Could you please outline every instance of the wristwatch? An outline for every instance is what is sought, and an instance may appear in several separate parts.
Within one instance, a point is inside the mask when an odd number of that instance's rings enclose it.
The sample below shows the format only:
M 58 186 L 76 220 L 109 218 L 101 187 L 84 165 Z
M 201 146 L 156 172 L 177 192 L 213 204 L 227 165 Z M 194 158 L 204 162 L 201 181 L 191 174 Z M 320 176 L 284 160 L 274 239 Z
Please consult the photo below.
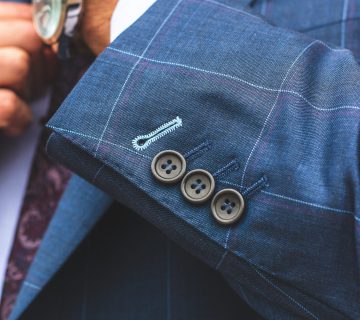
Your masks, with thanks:
M 81 17 L 82 9 L 82 0 L 33 0 L 33 20 L 36 31 L 41 38 L 46 44 L 51 45 L 58 43 L 59 45 L 59 57 L 66 58 L 71 55 L 70 48 L 70 44 L 71 40 L 74 36 Z

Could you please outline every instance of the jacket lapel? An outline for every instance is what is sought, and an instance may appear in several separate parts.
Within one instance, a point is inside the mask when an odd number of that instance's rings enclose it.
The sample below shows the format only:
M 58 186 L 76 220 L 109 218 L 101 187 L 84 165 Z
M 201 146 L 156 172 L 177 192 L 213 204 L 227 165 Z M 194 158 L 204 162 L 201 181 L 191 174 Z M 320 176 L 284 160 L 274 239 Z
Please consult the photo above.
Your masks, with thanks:
M 77 176 L 73 176 L 62 198 L 31 266 L 19 294 L 15 305 L 9 319 L 14 320 L 20 316 L 64 263 L 100 218 L 107 210 L 110 206 L 113 200 L 108 195 Z

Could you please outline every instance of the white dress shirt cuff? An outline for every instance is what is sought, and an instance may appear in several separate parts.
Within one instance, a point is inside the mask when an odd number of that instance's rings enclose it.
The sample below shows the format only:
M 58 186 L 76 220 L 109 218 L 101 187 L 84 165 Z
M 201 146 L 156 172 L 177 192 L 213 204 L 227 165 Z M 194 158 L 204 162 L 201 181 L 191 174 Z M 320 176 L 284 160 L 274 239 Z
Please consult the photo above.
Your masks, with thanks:
M 111 21 L 111 35 L 110 37 L 112 41 L 131 25 L 147 11 L 156 0 L 136 0 L 138 1 L 130 0 L 119 0 L 117 5 L 114 11 Z

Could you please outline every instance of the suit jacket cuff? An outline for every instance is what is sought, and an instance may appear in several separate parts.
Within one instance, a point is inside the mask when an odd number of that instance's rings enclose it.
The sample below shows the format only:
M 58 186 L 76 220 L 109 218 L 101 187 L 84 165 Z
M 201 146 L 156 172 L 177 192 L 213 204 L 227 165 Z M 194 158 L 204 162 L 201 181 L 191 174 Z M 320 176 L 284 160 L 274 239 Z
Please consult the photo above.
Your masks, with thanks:
M 357 315 L 352 300 L 347 306 L 339 305 L 336 296 L 341 292 L 351 292 L 359 298 L 357 260 L 354 250 L 353 229 L 358 220 L 359 203 L 354 194 L 359 194 L 358 153 L 358 119 L 350 114 L 358 114 L 359 106 L 355 92 L 359 92 L 360 75 L 359 68 L 349 51 L 335 48 L 297 33 L 271 26 L 258 17 L 214 0 L 159 0 L 137 22 L 119 36 L 97 59 L 49 123 L 49 127 L 65 140 L 64 151 L 70 145 L 88 156 L 87 162 L 98 163 L 97 170 L 90 173 L 87 165 L 77 166 L 73 155 L 65 161 L 78 172 L 105 189 L 120 201 L 129 203 L 126 188 L 116 189 L 114 182 L 121 178 L 145 196 L 132 200 L 145 207 L 150 199 L 162 207 L 166 215 L 152 210 L 140 210 L 137 203 L 133 205 L 136 210 L 213 266 L 235 277 L 253 291 L 255 278 L 262 296 L 274 294 L 279 296 L 274 303 L 293 316 L 316 318 L 342 318 L 341 312 Z M 153 156 L 165 149 L 176 150 L 185 156 L 189 169 L 204 168 L 215 175 L 217 190 L 231 187 L 247 195 L 245 216 L 239 224 L 229 227 L 220 226 L 210 215 L 209 203 L 196 207 L 183 198 L 178 185 L 163 185 L 154 179 L 150 169 Z M 344 263 L 350 267 L 341 270 L 337 279 L 333 278 L 331 270 L 322 268 Z M 336 238 L 336 246 L 345 250 L 334 255 L 334 248 L 326 244 Z M 210 243 L 221 249 L 212 255 L 207 248 Z M 175 124 L 171 130 L 163 130 L 168 124 Z M 146 144 L 136 143 L 145 136 Z

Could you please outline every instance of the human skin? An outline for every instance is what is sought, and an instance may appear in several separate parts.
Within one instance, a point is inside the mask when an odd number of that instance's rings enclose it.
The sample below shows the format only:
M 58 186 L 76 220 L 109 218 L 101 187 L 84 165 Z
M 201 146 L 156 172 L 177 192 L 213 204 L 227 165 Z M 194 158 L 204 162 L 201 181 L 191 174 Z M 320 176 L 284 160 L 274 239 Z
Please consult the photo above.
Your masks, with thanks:
M 32 8 L 29 4 L 6 3 L 0 2 L 0 119 L 0 130 L 7 135 L 15 136 L 24 132 L 32 120 L 32 113 L 28 103 L 44 86 L 53 73 L 55 61 L 55 54 L 51 53 L 49 49 L 44 46 L 34 29 L 32 21 Z M 110 22 L 112 14 L 118 0 L 108 0 L 104 1 L 94 0 L 84 0 L 84 12 L 80 27 L 80 35 L 85 43 L 96 56 L 110 43 Z
M 26 4 L 4 3 L 0 2 L 0 107 L 0 130 L 8 135 L 18 135 L 25 130 L 32 120 L 32 115 L 31 110 L 27 102 L 44 87 L 44 83 L 47 79 L 45 69 L 50 70 L 46 66 L 50 53 L 46 51 L 41 41 L 33 28 L 31 6 Z
M 114 10 L 118 0 L 108 0 L 104 1 L 96 0 L 84 0 L 84 14 L 82 18 L 80 29 L 81 36 L 84 41 L 94 54 L 97 55 L 103 51 L 110 43 L 110 21 Z

